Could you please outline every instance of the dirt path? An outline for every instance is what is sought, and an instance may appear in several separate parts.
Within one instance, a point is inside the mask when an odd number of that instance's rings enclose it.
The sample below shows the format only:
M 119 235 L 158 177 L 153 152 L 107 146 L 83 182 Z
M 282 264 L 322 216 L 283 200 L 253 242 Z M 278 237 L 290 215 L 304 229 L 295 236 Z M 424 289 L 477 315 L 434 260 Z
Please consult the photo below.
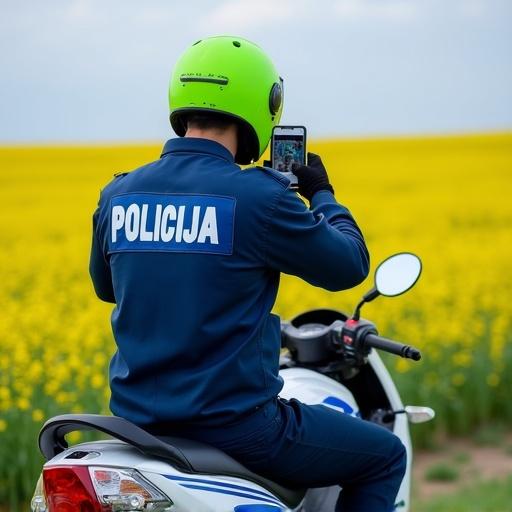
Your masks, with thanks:
M 413 492 L 416 499 L 423 500 L 433 496 L 452 493 L 475 482 L 486 480 L 501 479 L 512 474 L 512 434 L 503 437 L 501 442 L 495 446 L 481 446 L 470 440 L 462 439 L 456 439 L 449 441 L 439 450 L 435 452 L 415 452 L 415 458 L 413 466 Z M 459 475 L 456 480 L 447 482 L 435 481 L 430 481 L 425 478 L 427 471 L 434 466 L 439 464 L 457 471 Z

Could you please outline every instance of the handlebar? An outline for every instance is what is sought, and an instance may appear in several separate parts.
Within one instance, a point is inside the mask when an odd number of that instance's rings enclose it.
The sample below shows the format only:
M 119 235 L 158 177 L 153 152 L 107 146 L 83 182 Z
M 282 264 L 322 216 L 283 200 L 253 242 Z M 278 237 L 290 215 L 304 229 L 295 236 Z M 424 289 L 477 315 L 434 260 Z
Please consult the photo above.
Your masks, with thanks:
M 368 347 L 372 347 L 378 349 L 406 358 L 409 358 L 417 361 L 421 359 L 421 354 L 419 350 L 411 346 L 406 345 L 374 334 L 368 333 L 363 339 L 363 344 Z

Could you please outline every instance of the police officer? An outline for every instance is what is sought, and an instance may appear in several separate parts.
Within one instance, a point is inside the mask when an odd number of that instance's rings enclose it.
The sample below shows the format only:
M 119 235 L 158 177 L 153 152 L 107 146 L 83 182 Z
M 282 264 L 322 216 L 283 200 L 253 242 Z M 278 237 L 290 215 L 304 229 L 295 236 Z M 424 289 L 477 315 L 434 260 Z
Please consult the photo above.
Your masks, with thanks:
M 342 484 L 337 511 L 390 512 L 405 470 L 405 450 L 399 439 L 383 428 L 320 405 L 311 406 L 277 397 L 283 385 L 279 376 L 280 320 L 271 313 L 278 289 L 280 272 L 295 275 L 318 287 L 333 291 L 351 288 L 366 278 L 370 262 L 364 239 L 349 211 L 337 202 L 320 157 L 309 154 L 307 165 L 296 168 L 299 194 L 309 202 L 309 208 L 290 187 L 288 179 L 273 169 L 254 167 L 243 170 L 237 165 L 259 160 L 282 113 L 282 81 L 270 59 L 258 46 L 244 39 L 222 36 L 201 40 L 186 50 L 174 67 L 169 92 L 171 126 L 179 137 L 167 141 L 159 159 L 114 179 L 102 192 L 94 217 L 90 272 L 98 298 L 116 304 L 111 317 L 117 349 L 110 363 L 111 411 L 156 434 L 188 436 L 217 446 L 253 470 L 290 486 L 319 487 Z

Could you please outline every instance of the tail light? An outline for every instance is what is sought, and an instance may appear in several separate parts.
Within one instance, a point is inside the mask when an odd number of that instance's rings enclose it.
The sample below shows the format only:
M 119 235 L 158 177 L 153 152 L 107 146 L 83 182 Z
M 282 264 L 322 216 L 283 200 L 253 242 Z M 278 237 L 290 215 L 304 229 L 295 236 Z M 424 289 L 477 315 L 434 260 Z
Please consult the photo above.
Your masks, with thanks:
M 171 500 L 165 496 L 154 486 L 140 475 L 136 470 L 124 468 L 110 468 L 90 467 L 89 472 L 94 488 L 99 499 L 106 511 L 143 511 L 159 512 L 170 511 L 173 504 Z
M 39 480 L 32 502 L 32 512 L 100 512 L 135 511 L 170 512 L 173 503 L 141 475 L 136 470 L 125 468 L 93 467 L 83 466 L 62 466 L 45 468 L 42 476 L 43 486 Z

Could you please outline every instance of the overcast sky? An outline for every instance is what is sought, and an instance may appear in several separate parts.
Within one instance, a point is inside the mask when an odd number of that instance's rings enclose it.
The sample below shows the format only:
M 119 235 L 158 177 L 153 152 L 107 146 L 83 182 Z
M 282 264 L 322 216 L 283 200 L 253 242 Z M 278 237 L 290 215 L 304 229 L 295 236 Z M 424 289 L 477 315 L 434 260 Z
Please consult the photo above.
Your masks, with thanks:
M 177 57 L 188 45 L 205 36 L 225 33 L 243 36 L 259 44 L 272 57 L 285 81 L 285 112 L 282 122 L 307 125 L 310 136 L 445 133 L 512 129 L 512 0 L 186 0 L 0 0 L 0 144 L 15 141 L 104 141 L 161 140 L 169 137 L 167 89 L 170 72 Z

